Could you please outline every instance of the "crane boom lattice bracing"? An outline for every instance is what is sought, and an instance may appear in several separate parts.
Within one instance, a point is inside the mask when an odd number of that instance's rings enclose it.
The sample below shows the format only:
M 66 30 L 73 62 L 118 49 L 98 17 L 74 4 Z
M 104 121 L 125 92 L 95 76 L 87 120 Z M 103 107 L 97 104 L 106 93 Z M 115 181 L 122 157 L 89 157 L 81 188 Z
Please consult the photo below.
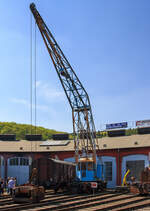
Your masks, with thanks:
M 77 165 L 83 158 L 89 160 L 93 161 L 93 170 L 96 174 L 96 150 L 98 146 L 97 144 L 95 127 L 93 119 L 91 107 L 88 94 L 87 93 L 77 76 L 71 66 L 64 54 L 57 43 L 55 39 L 43 20 L 36 8 L 33 2 L 30 6 L 32 12 L 43 39 L 55 68 L 59 78 L 68 100 L 72 110 L 73 128 L 74 137 L 75 157 Z

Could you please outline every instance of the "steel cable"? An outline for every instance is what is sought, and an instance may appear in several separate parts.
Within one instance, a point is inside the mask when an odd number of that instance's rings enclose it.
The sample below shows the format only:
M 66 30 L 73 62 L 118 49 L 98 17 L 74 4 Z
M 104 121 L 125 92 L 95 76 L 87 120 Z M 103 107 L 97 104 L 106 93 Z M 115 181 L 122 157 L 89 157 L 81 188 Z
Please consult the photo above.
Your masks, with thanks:
M 34 87 L 35 85 L 35 91 L 34 89 L 35 93 L 34 92 L 35 96 L 34 95 L 35 102 L 35 135 L 37 131 L 36 130 L 36 114 L 37 116 L 36 107 L 36 101 L 37 103 L 36 97 L 37 93 L 36 92 L 36 76 L 37 78 L 36 70 L 36 21 L 35 23 L 35 47 L 34 51 L 35 49 L 34 55 L 35 53 L 34 58 L 34 63 L 35 61 L 34 68 L 34 78 L 35 76 L 34 80 L 35 78 L 34 84 L 35 82 Z
M 34 40 L 35 38 L 34 42 L 35 40 L 34 45 L 34 52 L 35 50 L 34 55 L 34 96 L 35 94 L 34 98 L 35 102 L 34 101 L 35 105 L 35 136 L 37 133 L 36 123 L 37 119 L 37 109 L 36 111 L 37 107 L 37 94 L 36 87 L 37 75 L 36 64 L 37 60 L 36 57 L 37 51 L 36 53 L 37 49 L 36 43 L 37 45 L 36 38 L 36 20 L 35 23 L 35 35 Z M 36 141 L 35 147 L 35 151 L 37 151 L 37 143 Z
M 30 129 L 30 133 L 32 136 L 32 15 L 31 13 L 30 24 L 30 124 L 31 122 Z M 32 140 L 31 142 L 31 153 L 32 151 Z

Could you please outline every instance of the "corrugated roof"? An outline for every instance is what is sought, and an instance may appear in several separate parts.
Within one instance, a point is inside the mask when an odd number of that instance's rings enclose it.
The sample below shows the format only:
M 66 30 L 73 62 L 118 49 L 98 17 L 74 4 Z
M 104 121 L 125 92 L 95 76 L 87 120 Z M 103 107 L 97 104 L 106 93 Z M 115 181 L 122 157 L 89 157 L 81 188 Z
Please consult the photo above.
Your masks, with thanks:
M 61 146 L 56 144 L 50 145 L 48 146 L 42 145 L 43 141 L 33 141 L 31 142 L 26 140 L 23 140 L 19 141 L 0 141 L 0 152 L 29 152 L 33 151 L 40 152 L 59 151 L 74 151 L 74 141 L 72 140 L 71 139 L 67 145 L 65 145 Z M 100 149 L 110 149 L 133 148 L 146 147 L 150 147 L 150 134 L 146 134 L 144 135 L 137 135 L 118 137 L 109 137 L 99 138 L 98 140 L 98 144 Z M 68 141 L 67 139 L 66 142 Z
M 22 140 L 17 142 L 13 141 L 0 141 L 0 152 L 31 152 L 35 151 L 40 152 L 57 151 L 71 151 L 75 148 L 73 148 L 74 144 L 73 141 L 69 141 L 71 142 L 67 145 L 65 146 L 41 146 L 39 145 L 43 143 L 43 141 L 32 141 Z
M 133 135 L 129 136 L 115 137 L 105 137 L 101 139 L 98 140 L 99 142 L 100 149 L 110 149 L 127 148 L 131 148 L 146 147 L 150 147 L 150 134 L 146 134 L 144 135 Z

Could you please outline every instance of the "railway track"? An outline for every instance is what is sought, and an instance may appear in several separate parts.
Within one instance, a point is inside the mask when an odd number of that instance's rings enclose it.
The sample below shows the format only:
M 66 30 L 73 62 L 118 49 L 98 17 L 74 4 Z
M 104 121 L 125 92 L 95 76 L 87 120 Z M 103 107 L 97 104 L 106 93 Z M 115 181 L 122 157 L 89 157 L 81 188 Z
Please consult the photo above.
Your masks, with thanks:
M 47 191 L 46 194 L 45 199 L 43 200 L 39 203 L 22 203 L 18 204 L 13 202 L 10 197 L 6 197 L 0 198 L 0 211 L 21 211 L 19 210 L 26 211 L 59 211 L 69 211 L 74 210 L 95 211 L 99 210 L 100 211 L 110 211 L 108 210 L 117 211 L 132 210 L 149 209 L 147 208 L 148 206 L 150 211 L 150 196 L 145 197 L 143 196 L 133 195 L 129 194 L 115 193 L 111 191 L 107 191 L 107 192 L 88 195 L 82 194 L 84 195 L 72 195 L 65 193 L 61 193 L 55 194 L 51 191 Z

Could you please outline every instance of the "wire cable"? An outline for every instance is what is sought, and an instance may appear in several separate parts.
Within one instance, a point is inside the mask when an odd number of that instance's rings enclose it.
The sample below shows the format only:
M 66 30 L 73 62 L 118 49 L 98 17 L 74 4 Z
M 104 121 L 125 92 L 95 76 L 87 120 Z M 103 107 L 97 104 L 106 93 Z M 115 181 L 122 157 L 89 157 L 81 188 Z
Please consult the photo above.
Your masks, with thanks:
M 37 56 L 36 58 L 37 51 L 37 47 L 36 36 L 36 20 L 35 23 L 35 30 L 34 35 L 35 33 L 34 42 L 34 96 L 35 110 L 35 120 L 34 118 L 35 122 L 35 136 L 37 133 L 37 126 L 36 128 L 37 124 L 36 126 L 37 116 L 37 91 L 36 89 L 37 85 L 36 87 L 37 76 L 37 72 L 36 68 L 37 70 L 36 66 L 37 68 L 36 62 L 37 64 L 37 58 L 36 60 Z M 36 141 L 35 147 L 35 151 L 37 151 L 37 143 Z
M 35 78 L 34 85 L 34 92 L 35 90 L 34 94 L 35 96 L 34 97 L 35 103 L 34 101 L 35 105 L 35 135 L 37 131 L 36 128 L 36 114 L 37 116 L 36 107 L 37 102 L 36 97 L 37 97 L 36 94 L 37 96 L 36 89 L 36 80 L 37 76 L 36 69 L 36 20 L 35 22 L 35 41 L 34 46 L 35 44 L 34 48 L 35 52 L 34 53 L 34 80 Z
M 32 136 L 32 97 L 33 99 L 32 94 L 32 15 L 31 13 L 30 24 L 30 122 L 31 120 L 30 124 L 31 122 L 30 129 L 30 133 Z M 32 151 L 32 140 L 31 142 L 31 153 Z

